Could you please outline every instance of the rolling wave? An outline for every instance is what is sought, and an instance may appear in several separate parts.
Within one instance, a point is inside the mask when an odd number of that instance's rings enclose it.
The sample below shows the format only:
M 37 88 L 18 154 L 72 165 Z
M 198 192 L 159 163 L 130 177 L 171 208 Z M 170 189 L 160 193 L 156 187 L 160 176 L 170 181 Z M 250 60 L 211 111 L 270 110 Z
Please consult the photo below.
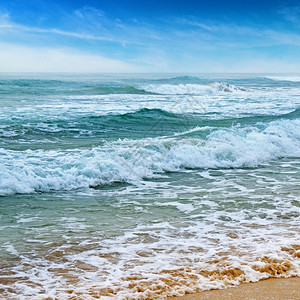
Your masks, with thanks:
M 30 94 L 47 94 L 52 93 L 56 94 L 73 95 L 95 95 L 118 94 L 154 94 L 139 88 L 129 85 L 121 85 L 109 84 L 101 86 L 96 83 L 87 85 L 85 82 L 80 82 L 76 84 L 72 81 L 32 79 L 20 79 L 18 80 L 0 80 L 0 93 L 10 93 L 18 91 L 19 93 Z
M 254 126 L 258 128 L 264 128 L 271 122 L 283 120 L 294 120 L 300 117 L 300 108 L 288 113 L 279 115 L 254 115 L 231 118 L 216 119 L 195 113 L 175 113 L 160 109 L 155 109 L 143 108 L 134 112 L 130 112 L 122 114 L 77 116 L 71 120 L 56 119 L 54 120 L 32 120 L 28 123 L 23 121 L 5 125 L 0 127 L 0 141 L 6 149 L 18 149 L 39 148 L 43 145 L 47 145 L 47 149 L 63 147 L 61 143 L 70 147 L 75 148 L 80 144 L 82 147 L 90 145 L 95 145 L 105 140 L 109 141 L 126 138 L 133 139 L 163 136 L 167 136 L 171 137 L 175 135 L 200 138 L 205 138 L 208 133 L 221 128 L 226 129 L 236 126 Z M 16 143 L 19 139 L 20 143 Z M 57 144 L 61 140 L 62 142 Z
M 300 76 L 264 76 L 264 78 L 270 79 L 274 81 L 285 81 L 296 82 L 300 82 Z
M 228 92 L 245 91 L 245 88 L 240 87 L 223 82 L 214 82 L 205 85 L 201 84 L 190 84 L 192 83 L 175 85 L 173 84 L 151 84 L 143 87 L 144 90 L 150 92 L 159 94 L 182 95 L 188 94 L 191 95 L 195 94 L 196 95 L 201 94 L 223 92 Z
M 133 86 L 99 86 L 97 87 L 87 88 L 76 91 L 75 92 L 75 93 L 89 95 L 98 95 L 117 94 L 151 94 L 155 94 L 155 93 L 147 91 L 146 90 L 137 88 Z
M 62 190 L 70 190 L 86 188 L 118 182 L 124 182 L 132 184 L 140 184 L 144 178 L 151 178 L 167 172 L 181 172 L 188 168 L 196 169 L 201 168 L 207 169 L 255 167 L 282 157 L 300 157 L 300 119 L 295 120 L 283 120 L 273 121 L 263 128 L 250 126 L 242 127 L 223 128 L 213 131 L 204 138 L 149 138 L 137 140 L 122 140 L 89 149 L 78 149 L 65 151 L 61 150 L 49 151 L 38 150 L 16 151 L 1 149 L 0 154 L 0 195 L 4 195 L 20 193 L 46 192 Z
M 300 117 L 300 107 L 288 113 L 276 115 L 256 115 L 233 118 L 226 118 L 217 120 L 204 118 L 202 114 L 192 113 L 175 113 L 171 112 L 161 109 L 156 109 L 142 108 L 140 110 L 123 114 L 106 116 L 90 116 L 89 118 L 109 119 L 113 121 L 118 121 L 121 119 L 129 120 L 127 119 L 138 120 L 142 122 L 147 122 L 147 119 L 162 120 L 162 122 L 166 121 L 166 118 L 172 118 L 178 120 L 184 118 L 184 119 L 189 118 L 189 120 L 198 125 L 209 126 L 222 126 L 229 127 L 236 123 L 243 125 L 254 124 L 260 122 L 266 123 L 269 122 L 282 119 L 295 119 Z
M 208 80 L 195 76 L 186 75 L 182 76 L 178 76 L 169 78 L 165 78 L 157 79 L 153 80 L 154 83 L 167 83 L 172 84 L 189 83 L 206 83 L 207 81 Z

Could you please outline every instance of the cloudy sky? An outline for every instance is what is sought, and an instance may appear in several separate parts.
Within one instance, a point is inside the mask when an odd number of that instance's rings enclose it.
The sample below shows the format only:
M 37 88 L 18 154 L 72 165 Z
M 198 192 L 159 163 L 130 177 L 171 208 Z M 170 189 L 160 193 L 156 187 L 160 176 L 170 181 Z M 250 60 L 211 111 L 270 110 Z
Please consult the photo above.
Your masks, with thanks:
M 254 0 L 225 1 L 211 0 L 199 1 L 187 0 L 180 1 L 174 0 L 118 0 L 51 0 L 0 0 L 0 72 L 12 71 L 19 72 L 191 72 L 300 72 L 300 1 Z

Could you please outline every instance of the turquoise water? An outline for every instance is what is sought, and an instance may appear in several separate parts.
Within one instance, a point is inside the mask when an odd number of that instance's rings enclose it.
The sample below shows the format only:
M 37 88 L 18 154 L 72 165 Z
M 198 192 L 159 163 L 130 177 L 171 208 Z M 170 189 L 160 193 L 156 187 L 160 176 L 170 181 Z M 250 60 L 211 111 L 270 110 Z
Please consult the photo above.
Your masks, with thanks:
M 1 246 L 0 297 L 7 299 L 40 299 L 44 297 L 87 299 L 101 298 L 126 299 L 163 299 L 167 296 L 208 289 L 275 276 L 291 276 L 300 274 L 299 250 L 300 200 L 300 76 L 295 75 L 225 74 L 187 76 L 183 74 L 120 75 L 88 74 L 1 74 L 0 79 L 0 214 Z

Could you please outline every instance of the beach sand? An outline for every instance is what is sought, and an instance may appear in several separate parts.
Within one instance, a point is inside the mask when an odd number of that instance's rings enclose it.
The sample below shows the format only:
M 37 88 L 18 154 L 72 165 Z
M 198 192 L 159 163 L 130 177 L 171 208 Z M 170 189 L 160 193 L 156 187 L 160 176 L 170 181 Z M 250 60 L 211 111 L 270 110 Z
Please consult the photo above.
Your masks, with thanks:
M 233 300 L 250 299 L 255 300 L 264 300 L 268 299 L 277 300 L 300 300 L 300 277 L 294 277 L 292 278 L 278 278 L 280 279 L 273 278 L 265 280 L 260 281 L 255 283 L 248 283 L 242 284 L 236 287 L 233 287 L 221 290 L 214 290 L 206 291 L 194 294 L 191 294 L 179 297 L 170 297 L 169 300 L 185 300 L 212 299 Z

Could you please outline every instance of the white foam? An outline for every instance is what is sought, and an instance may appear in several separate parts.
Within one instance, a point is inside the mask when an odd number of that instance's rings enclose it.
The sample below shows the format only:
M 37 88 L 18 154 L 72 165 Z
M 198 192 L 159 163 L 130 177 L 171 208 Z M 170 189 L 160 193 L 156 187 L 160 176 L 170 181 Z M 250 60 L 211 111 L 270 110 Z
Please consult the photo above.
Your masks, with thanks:
M 183 203 L 171 201 L 169 202 L 155 202 L 154 205 L 159 206 L 173 206 L 177 208 L 177 209 L 186 213 L 188 213 L 192 212 L 195 208 L 192 204 L 188 203 Z
M 82 215 L 74 215 L 73 210 L 65 210 L 55 225 L 60 228 L 59 234 L 68 231 L 67 236 L 62 236 L 63 240 L 55 242 L 51 247 L 52 251 L 59 250 L 63 254 L 63 262 L 58 258 L 50 259 L 38 254 L 39 246 L 35 250 L 34 254 L 23 252 L 20 256 L 21 262 L 12 270 L 17 278 L 28 277 L 30 283 L 20 279 L 16 284 L 8 286 L 18 293 L 9 295 L 13 298 L 17 294 L 39 300 L 40 295 L 65 299 L 72 296 L 92 300 L 91 291 L 96 293 L 102 288 L 111 288 L 117 290 L 115 295 L 106 299 L 146 299 L 153 298 L 164 299 L 168 296 L 216 288 L 224 288 L 229 285 L 258 280 L 272 276 L 268 271 L 260 272 L 253 266 L 268 267 L 266 257 L 271 261 L 287 262 L 292 266 L 282 276 L 300 276 L 300 265 L 299 258 L 280 248 L 299 244 L 299 218 L 293 217 L 285 220 L 285 216 L 299 215 L 300 208 L 293 205 L 291 199 L 297 199 L 297 193 L 287 195 L 286 190 L 295 187 L 298 178 L 295 174 L 294 180 L 284 181 L 285 175 L 278 174 L 282 179 L 270 181 L 275 176 L 263 167 L 258 169 L 224 170 L 209 170 L 200 172 L 209 184 L 197 179 L 195 187 L 191 182 L 193 177 L 188 177 L 190 182 L 172 186 L 173 199 L 164 199 L 164 190 L 153 187 L 130 188 L 120 195 L 118 190 L 114 193 L 114 201 L 106 201 L 105 212 L 116 207 L 119 213 L 107 228 L 106 232 L 99 229 L 101 214 L 90 221 Z M 93 226 L 84 234 L 71 236 L 68 224 L 79 225 L 83 222 Z M 241 277 L 229 278 L 218 278 L 221 271 L 234 268 L 244 272 Z M 228 188 L 239 187 L 249 181 L 252 176 L 257 188 L 255 193 L 260 199 L 253 199 L 252 182 L 243 189 L 230 192 Z M 49 270 L 59 268 L 76 277 L 79 281 L 68 280 L 58 273 Z M 53 234 L 53 226 L 40 228 L 41 238 L 49 238 L 49 233 Z M 146 282 L 150 284 L 148 289 L 137 292 L 133 285 L 143 286 Z M 272 188 L 277 186 L 280 181 L 282 192 L 271 193 Z M 285 160 L 285 164 L 290 163 L 291 167 L 297 168 L 297 160 Z M 144 212 L 140 211 L 134 216 L 133 206 L 144 207 Z M 218 276 L 203 276 L 201 271 L 216 272 Z M 80 269 L 80 262 L 93 266 L 88 269 Z M 166 283 L 169 279 L 179 283 L 171 286 Z M 120 228 L 117 220 L 126 220 Z M 130 217 L 139 217 L 130 224 Z M 276 160 L 273 164 L 280 166 L 282 162 Z M 174 273 L 162 272 L 164 270 L 175 270 Z M 153 201 L 153 188 L 155 188 L 155 201 Z M 73 290 L 72 295 L 67 294 L 67 290 Z M 28 228 L 27 237 L 33 229 Z M 155 295 L 153 291 L 158 291 L 160 295 Z M 259 183 L 256 178 L 263 179 Z M 245 201 L 245 206 L 239 206 Z M 83 203 L 84 209 L 88 203 Z M 59 206 L 54 208 L 53 212 L 57 210 Z
M 299 88 L 251 88 L 247 87 L 245 91 L 238 87 L 224 83 L 213 83 L 210 85 L 195 85 L 195 90 L 193 85 L 150 85 L 152 89 L 160 88 L 162 95 L 116 95 L 82 96 L 55 96 L 44 99 L 40 99 L 35 105 L 29 104 L 16 107 L 14 106 L 3 106 L 0 112 L 0 119 L 9 124 L 13 124 L 11 129 L 7 125 L 0 127 L 0 137 L 7 137 L 17 135 L 22 135 L 30 128 L 36 128 L 43 131 L 54 132 L 60 128 L 55 125 L 57 121 L 67 121 L 79 125 L 82 117 L 110 115 L 115 114 L 121 114 L 138 111 L 143 108 L 156 109 L 161 109 L 169 112 L 180 113 L 215 113 L 215 118 L 223 118 L 227 116 L 239 117 L 250 113 L 254 115 L 258 114 L 271 115 L 281 114 L 292 111 L 298 107 L 300 103 L 299 98 Z M 22 126 L 15 132 L 14 123 L 12 119 L 21 121 Z M 233 92 L 223 92 L 226 90 L 233 90 Z
M 71 190 L 116 182 L 139 183 L 144 178 L 150 178 L 167 171 L 179 171 L 188 168 L 230 168 L 253 167 L 265 162 L 282 157 L 300 156 L 300 120 L 282 120 L 270 123 L 263 131 L 255 127 L 243 127 L 238 126 L 227 129 L 216 130 L 211 133 L 203 140 L 188 138 L 179 140 L 175 138 L 150 138 L 137 141 L 131 140 L 126 140 L 110 143 L 103 146 L 83 150 L 57 151 L 28 150 L 23 152 L 0 149 L 0 195 L 19 193 L 30 193 L 38 191 Z
M 271 79 L 277 81 L 287 81 L 296 82 L 300 82 L 300 76 L 295 76 L 296 75 L 292 76 L 263 76 L 266 78 Z
M 178 136 L 185 135 L 190 133 L 197 132 L 206 131 L 210 129 L 213 129 L 213 127 L 209 126 L 205 126 L 203 127 L 196 127 L 186 131 L 178 133 L 175 133 L 174 136 Z
M 26 223 L 35 221 L 39 219 L 38 217 L 31 217 L 27 218 L 21 218 L 17 219 L 17 223 Z
M 10 253 L 11 254 L 15 255 L 19 255 L 18 251 L 17 251 L 13 245 L 7 242 L 2 246 L 2 247 L 6 249 L 6 251 Z
M 143 87 L 144 90 L 149 92 L 161 94 L 176 95 L 182 95 L 187 94 L 191 95 L 196 94 L 201 94 L 221 92 L 230 92 L 241 91 L 245 89 L 226 83 L 222 82 L 215 82 L 207 85 L 193 84 L 181 84 L 177 85 L 165 84 L 152 84 L 144 86 Z

